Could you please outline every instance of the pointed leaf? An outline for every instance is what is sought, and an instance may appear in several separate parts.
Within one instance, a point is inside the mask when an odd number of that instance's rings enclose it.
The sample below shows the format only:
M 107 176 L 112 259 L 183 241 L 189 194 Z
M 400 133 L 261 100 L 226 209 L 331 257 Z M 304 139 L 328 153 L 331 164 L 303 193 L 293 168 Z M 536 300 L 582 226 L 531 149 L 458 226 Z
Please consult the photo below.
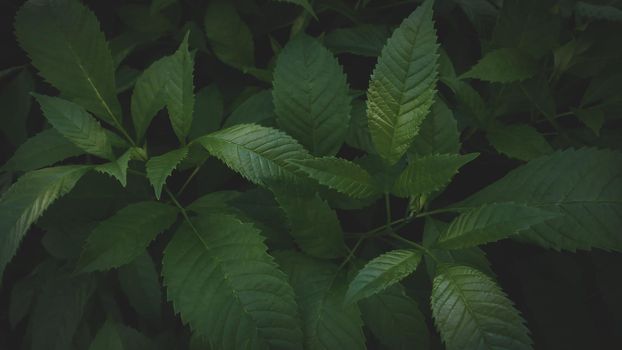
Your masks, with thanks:
M 292 190 L 286 189 L 287 190 L 275 191 L 275 197 L 286 214 L 290 225 L 292 236 L 300 248 L 306 253 L 312 256 L 319 258 L 331 259 L 343 256 L 346 250 L 343 238 L 343 233 L 335 211 L 323 200 L 315 193 L 310 194 L 294 192 Z
M 381 51 L 387 40 L 390 34 L 387 25 L 363 24 L 353 27 L 336 29 L 328 33 L 324 37 L 324 44 L 335 54 L 345 53 L 345 52 L 368 57 L 376 57 L 380 55 Z
M 442 100 L 438 99 L 432 107 L 430 115 L 423 121 L 419 132 L 414 139 L 411 147 L 409 150 L 409 155 L 415 155 L 442 154 L 449 153 L 454 154 L 459 153 L 460 147 L 460 135 L 457 124 L 452 112 Z
M 344 159 L 332 157 L 326 157 L 322 158 L 318 158 L 295 161 L 290 161 L 310 177 L 322 184 L 354 198 L 363 198 L 373 196 L 380 192 L 374 187 L 371 176 L 365 169 L 354 163 Z
M 130 304 L 142 319 L 157 329 L 161 324 L 162 318 L 162 307 L 163 301 L 159 276 L 154 263 L 150 255 L 145 251 L 139 255 L 130 263 L 118 269 L 118 276 L 121 288 L 129 300 Z
M 123 187 L 126 187 L 127 181 L 127 172 L 129 161 L 137 157 L 137 152 L 141 152 L 139 148 L 131 148 L 122 155 L 115 160 L 111 162 L 99 165 L 93 169 L 99 172 L 107 174 L 117 179 Z
M 171 123 L 174 131 L 181 143 L 184 144 L 191 127 L 194 107 L 194 85 L 193 81 L 194 63 L 193 58 L 188 50 L 188 35 L 187 33 L 178 50 L 170 57 L 170 64 L 168 74 L 168 81 L 166 85 L 166 90 L 165 99 Z
M 302 349 L 302 336 L 293 290 L 286 281 L 286 277 L 277 267 L 273 260 L 267 253 L 263 238 L 253 226 L 226 215 L 205 215 L 192 222 L 192 226 L 185 224 L 178 230 L 164 252 L 162 275 L 174 308 L 196 333 L 207 336 L 216 348 L 227 349 L 247 348 L 254 349 L 283 348 L 292 349 Z
M 29 171 L 52 165 L 65 159 L 83 154 L 83 151 L 72 143 L 53 128 L 43 131 L 27 140 L 20 146 L 9 160 L 4 164 L 0 170 L 5 171 Z
M 300 177 L 298 168 L 288 161 L 306 159 L 311 158 L 300 144 L 286 134 L 275 129 L 260 126 L 253 124 L 241 124 L 207 135 L 197 139 L 210 153 L 225 163 L 231 168 L 250 181 L 259 185 L 267 186 L 272 182 L 284 181 L 298 183 L 304 180 Z
M 131 98 L 131 108 L 132 120 L 139 140 L 141 141 L 152 120 L 158 112 L 165 107 L 166 103 L 165 94 L 166 96 L 166 86 L 169 81 L 169 72 L 172 61 L 170 57 L 165 57 L 156 61 L 143 71 L 136 81 Z
M 103 221 L 91 232 L 78 262 L 78 268 L 83 272 L 101 271 L 121 266 L 130 262 L 143 252 L 156 235 L 170 227 L 175 221 L 177 217 L 177 208 L 157 202 L 140 202 L 131 204 L 120 210 L 111 217 Z
M 166 182 L 166 179 L 171 175 L 173 171 L 178 165 L 188 154 L 188 148 L 184 147 L 176 150 L 170 151 L 162 155 L 150 158 L 146 165 L 146 170 L 147 176 L 155 191 L 156 198 L 160 199 L 162 188 Z
M 447 185 L 462 166 L 478 157 L 478 153 L 465 154 L 467 155 L 447 154 L 434 154 L 412 159 L 409 164 L 396 181 L 393 191 L 399 196 L 406 197 L 430 193 L 440 189 Z
M 207 7 L 204 21 L 205 31 L 210 46 L 216 56 L 224 63 L 236 68 L 241 69 L 255 66 L 253 35 L 249 28 L 239 16 L 233 3 L 227 0 L 216 0 L 210 2 Z
M 528 125 L 522 124 L 516 125 L 497 125 L 487 132 L 486 136 L 493 147 L 499 152 L 509 157 L 527 161 L 538 157 L 552 153 L 553 149 L 540 132 Z
M 110 140 L 104 128 L 85 110 L 77 104 L 59 98 L 40 95 L 35 95 L 43 111 L 45 117 L 56 130 L 75 145 L 86 152 L 107 159 L 113 159 L 114 157 Z
M 279 127 L 295 138 L 313 154 L 319 156 L 336 154 L 343 142 L 348 129 L 351 108 L 346 77 L 341 67 L 333 55 L 316 40 L 302 33 L 288 43 L 279 54 L 274 72 L 273 99 Z
M 532 343 L 522 318 L 502 290 L 487 276 L 472 268 L 464 266 L 456 266 L 447 268 L 434 278 L 431 300 L 432 311 L 435 323 L 448 350 L 469 349 L 498 349 L 521 350 L 532 349 Z
M 69 192 L 77 182 L 90 168 L 89 166 L 61 166 L 52 168 L 47 168 L 30 172 L 24 175 L 4 193 L 0 200 L 0 279 L 7 264 L 14 256 L 21 241 L 32 223 L 36 221 L 41 215 L 56 199 Z
M 351 282 L 345 297 L 345 303 L 350 304 L 375 294 L 398 282 L 410 274 L 415 271 L 422 257 L 420 251 L 399 249 L 387 252 L 377 257 L 370 261 L 360 270 L 355 278 Z
M 536 208 L 514 203 L 495 203 L 473 209 L 461 215 L 452 221 L 447 230 L 438 238 L 438 246 L 445 249 L 458 249 L 471 247 L 500 240 L 521 232 L 536 224 L 541 223 L 559 216 L 558 214 Z
M 88 110 L 112 125 L 121 126 L 121 108 L 116 96 L 113 62 L 108 46 L 97 19 L 94 14 L 79 1 L 69 0 L 29 0 L 18 11 L 15 21 L 15 31 L 20 45 L 27 53 L 43 78 L 61 91 L 62 95 L 83 106 Z M 43 32 L 46 40 L 41 40 Z
M 462 208 L 474 208 L 486 203 L 505 202 L 511 201 L 548 211 L 558 213 L 559 217 L 533 226 L 516 237 L 549 248 L 570 250 L 598 248 L 609 250 L 622 251 L 622 173 L 622 152 L 584 148 L 577 150 L 570 149 L 535 159 L 510 172 L 506 176 L 455 206 Z
M 430 349 L 429 331 L 427 327 L 425 318 L 415 300 L 406 295 L 404 288 L 400 284 L 396 284 L 368 298 L 359 301 L 359 304 L 365 324 L 379 341 L 388 348 L 401 350 L 411 349 L 415 347 L 418 349 Z
M 342 349 L 360 350 L 365 349 L 365 339 L 362 329 L 362 320 L 357 305 L 344 306 L 343 300 L 346 288 L 345 280 L 346 276 L 342 273 L 340 274 L 337 266 L 331 263 L 311 258 L 302 254 L 291 251 L 285 251 L 276 253 L 277 260 L 287 274 L 296 294 L 296 299 L 299 305 L 302 317 L 305 349 L 317 349 L 321 350 Z
M 394 32 L 383 49 L 372 76 L 368 91 L 368 108 L 369 126 L 374 143 L 379 154 L 390 164 L 396 163 L 407 150 L 418 131 L 433 102 L 436 91 L 438 53 L 436 53 L 438 45 L 432 18 L 432 0 L 427 0 L 412 13 Z
M 494 50 L 489 52 L 476 64 L 468 71 L 463 74 L 460 78 L 473 78 L 490 82 L 503 83 L 507 83 L 525 80 L 533 76 L 537 73 L 538 66 L 536 61 L 527 54 L 517 49 L 505 48 Z
M 376 152 L 374 148 L 369 129 L 367 116 L 366 105 L 365 101 L 358 99 L 354 99 L 352 103 L 350 126 L 345 141 L 349 146 L 363 150 L 370 154 L 375 154 Z

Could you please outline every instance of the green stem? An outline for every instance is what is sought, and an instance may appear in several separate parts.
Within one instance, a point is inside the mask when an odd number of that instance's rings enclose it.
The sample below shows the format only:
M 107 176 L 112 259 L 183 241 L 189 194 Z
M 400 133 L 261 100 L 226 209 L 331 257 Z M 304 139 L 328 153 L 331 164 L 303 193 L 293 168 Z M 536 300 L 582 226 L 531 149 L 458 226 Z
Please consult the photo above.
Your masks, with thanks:
M 185 220 L 190 226 L 193 230 L 198 236 L 198 232 L 192 223 L 185 209 L 179 202 L 176 198 L 174 194 L 169 190 L 167 186 L 164 187 L 166 193 L 167 193 L 173 203 L 180 211 Z
M 203 162 L 198 165 L 195 168 L 178 191 L 176 195 L 176 196 L 180 196 L 184 191 L 196 174 L 197 174 L 204 162 Z
M 428 249 L 424 246 L 416 242 L 409 240 L 398 235 L 393 233 L 392 233 L 388 236 L 395 239 L 412 246 L 422 251 L 433 259 L 436 263 L 440 263 L 440 262 L 434 254 Z
M 388 193 L 385 193 L 384 198 L 385 198 L 386 218 L 386 223 L 387 221 L 386 228 L 389 229 L 390 229 L 392 220 L 391 217 L 391 211 L 390 198 Z
M 349 252 L 348 256 L 346 258 L 338 268 L 338 271 L 342 269 L 354 256 L 355 253 L 364 239 L 364 237 L 360 237 L 354 246 Z
M 444 208 L 442 209 L 438 209 L 420 213 L 414 216 L 414 218 L 419 218 L 432 215 L 450 212 L 454 212 L 459 210 L 461 208 Z

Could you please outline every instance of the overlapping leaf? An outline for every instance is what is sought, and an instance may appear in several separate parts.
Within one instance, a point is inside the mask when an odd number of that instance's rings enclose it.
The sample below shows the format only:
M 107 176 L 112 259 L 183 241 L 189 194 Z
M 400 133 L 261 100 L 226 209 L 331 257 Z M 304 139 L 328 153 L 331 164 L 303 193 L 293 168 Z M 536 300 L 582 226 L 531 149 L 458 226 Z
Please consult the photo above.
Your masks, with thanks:
M 72 0 L 29 0 L 18 11 L 15 21 L 15 29 L 18 41 L 30 57 L 32 62 L 44 79 L 60 90 L 63 95 L 82 106 L 107 122 L 117 127 L 121 126 L 121 108 L 116 96 L 113 62 L 108 46 L 97 19 L 91 11 L 78 1 Z M 46 36 L 42 41 L 42 34 Z
M 583 148 L 578 150 L 570 149 L 535 159 L 509 173 L 503 178 L 492 184 L 460 203 L 455 207 L 471 208 L 490 203 L 512 201 L 559 214 L 559 217 L 533 226 L 521 233 L 519 237 L 546 247 L 569 250 L 597 248 L 622 251 L 622 173 L 622 153 L 615 151 Z
M 507 83 L 525 80 L 535 75 L 538 67 L 536 61 L 527 54 L 517 49 L 505 48 L 494 50 L 489 52 L 476 64 L 468 71 L 463 74 L 460 78 L 474 78 L 490 82 Z
M 90 168 L 89 166 L 58 166 L 60 167 L 47 168 L 26 173 L 0 198 L 0 279 L 8 262 L 13 258 L 22 239 L 29 228 L 54 201 L 71 190 L 77 182 Z
M 139 255 L 130 263 L 118 269 L 118 277 L 121 288 L 127 297 L 132 307 L 144 321 L 156 328 L 161 325 L 162 317 L 162 296 L 159 275 L 154 262 L 148 252 L 146 251 Z
M 71 157 L 81 155 L 84 151 L 80 149 L 54 129 L 47 129 L 25 141 L 15 152 L 11 158 L 0 169 L 4 171 L 29 171 L 52 165 L 65 159 Z
M 374 143 L 379 154 L 391 164 L 396 163 L 407 150 L 418 131 L 433 102 L 436 90 L 437 70 L 437 50 L 436 35 L 432 19 L 432 1 L 427 0 L 408 17 L 393 34 L 383 49 L 371 79 L 368 94 L 368 108 L 369 126 Z
M 399 249 L 387 252 L 373 259 L 362 268 L 351 282 L 345 297 L 345 303 L 349 304 L 377 293 L 398 282 L 416 270 L 422 257 L 420 251 Z
M 303 180 L 299 175 L 299 169 L 289 161 L 309 159 L 309 155 L 299 143 L 286 134 L 275 129 L 260 126 L 253 124 L 240 124 L 196 139 L 212 154 L 244 177 L 256 184 L 267 186 L 271 183 L 283 181 L 297 183 Z
M 273 98 L 277 120 L 280 128 L 295 138 L 313 154 L 319 156 L 336 154 L 343 142 L 348 129 L 351 108 L 346 77 L 341 67 L 333 55 L 316 40 L 306 35 L 301 34 L 287 44 L 279 55 L 274 73 Z
M 444 153 L 454 154 L 458 153 L 460 148 L 460 134 L 458 130 L 457 123 L 452 112 L 442 100 L 438 99 L 432 107 L 430 115 L 423 121 L 419 132 L 414 139 L 411 147 L 409 150 L 409 155 L 417 154 L 421 156 L 431 154 L 446 154 Z
M 464 266 L 454 266 L 445 269 L 434 278 L 431 301 L 432 311 L 435 323 L 448 350 L 469 349 L 504 349 L 515 350 L 532 349 L 532 344 L 523 320 L 511 302 L 497 285 L 487 276 L 472 268 Z
M 137 148 L 130 148 L 115 160 L 111 162 L 99 165 L 94 168 L 96 171 L 107 174 L 117 179 L 124 188 L 127 184 L 127 172 L 130 160 L 137 158 L 141 151 L 141 149 Z
M 489 141 L 497 151 L 510 157 L 527 161 L 545 155 L 552 153 L 553 149 L 541 133 L 529 125 L 520 124 L 518 125 L 511 125 L 505 126 L 501 125 L 497 125 L 486 133 Z
M 175 235 L 165 250 L 163 262 L 163 275 L 169 298 L 173 303 L 175 309 L 194 331 L 209 338 L 216 348 L 223 349 L 247 348 L 252 349 L 302 349 L 302 334 L 294 292 L 287 282 L 286 276 L 279 270 L 273 260 L 267 253 L 263 238 L 253 226 L 226 215 L 206 215 L 200 217 L 190 225 L 185 223 Z
M 88 238 L 79 260 L 78 267 L 81 271 L 86 272 L 105 270 L 125 265 L 141 254 L 157 234 L 165 230 L 173 224 L 177 217 L 177 208 L 157 202 L 139 202 L 127 206 L 108 219 L 100 223 L 91 233 Z
M 178 165 L 188 154 L 188 147 L 184 147 L 179 149 L 168 152 L 159 156 L 151 157 L 146 164 L 147 177 L 152 185 L 157 199 L 160 199 L 162 188 L 166 182 L 166 179 L 171 175 L 173 171 Z
M 204 20 L 205 32 L 209 43 L 216 56 L 223 62 L 236 68 L 241 69 L 254 67 L 254 45 L 252 33 L 249 28 L 239 16 L 233 3 L 226 0 L 216 0 L 209 3 L 207 7 Z

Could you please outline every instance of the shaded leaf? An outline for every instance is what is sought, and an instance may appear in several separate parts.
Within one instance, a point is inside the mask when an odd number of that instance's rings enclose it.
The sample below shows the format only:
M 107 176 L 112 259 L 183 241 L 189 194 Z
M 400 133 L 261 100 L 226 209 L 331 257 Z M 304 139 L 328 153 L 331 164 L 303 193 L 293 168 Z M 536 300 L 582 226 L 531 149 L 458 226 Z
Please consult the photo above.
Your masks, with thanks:
M 240 17 L 235 8 L 232 2 L 225 0 L 216 0 L 209 3 L 207 7 L 204 20 L 205 32 L 209 43 L 216 56 L 223 62 L 236 68 L 241 69 L 248 67 L 255 67 L 253 35 L 249 28 Z
M 324 37 L 324 45 L 335 54 L 346 53 L 350 53 L 363 56 L 374 57 L 379 56 L 390 34 L 388 29 L 385 25 L 363 24 L 358 26 L 345 28 L 339 28 L 327 33 Z
M 474 65 L 470 70 L 461 75 L 461 78 L 473 78 L 490 82 L 507 83 L 525 80 L 535 75 L 538 68 L 537 64 L 533 58 L 517 49 L 504 48 L 491 51 L 484 55 L 481 60 Z
M 432 107 L 430 115 L 426 117 L 422 124 L 419 132 L 415 137 L 411 146 L 408 152 L 409 155 L 413 155 L 446 154 L 446 153 L 455 154 L 459 152 L 460 146 L 460 133 L 455 119 L 452 112 L 442 100 L 437 99 Z
M 104 323 L 104 324 L 98 331 L 89 347 L 89 350 L 123 350 L 124 346 L 117 325 L 113 322 L 109 320 Z
M 30 93 L 34 91 L 34 81 L 32 75 L 28 70 L 24 69 L 8 83 L 4 85 L 0 91 L 0 112 L 4 121 L 0 125 L 0 129 L 9 142 L 15 147 L 21 144 L 27 139 L 27 120 L 31 107 L 31 98 Z
M 118 276 L 121 287 L 127 297 L 131 305 L 141 318 L 149 324 L 157 328 L 162 323 L 162 305 L 163 303 L 159 275 L 153 260 L 146 251 L 139 255 L 130 263 L 125 265 L 118 269 Z
M 531 126 L 524 124 L 519 124 L 515 125 L 497 125 L 487 132 L 486 136 L 493 147 L 499 152 L 509 157 L 527 161 L 545 155 L 552 153 L 553 149 L 541 133 Z

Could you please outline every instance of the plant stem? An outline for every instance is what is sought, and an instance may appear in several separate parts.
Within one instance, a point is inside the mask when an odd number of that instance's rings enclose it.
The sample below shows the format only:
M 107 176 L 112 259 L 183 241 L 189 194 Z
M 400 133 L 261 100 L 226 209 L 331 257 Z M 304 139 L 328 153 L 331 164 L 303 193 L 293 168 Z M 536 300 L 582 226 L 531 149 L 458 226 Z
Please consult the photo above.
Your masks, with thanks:
M 461 208 L 444 208 L 442 209 L 438 209 L 420 213 L 415 215 L 414 217 L 417 218 L 433 215 L 442 213 L 458 211 L 457 210 Z
M 349 252 L 348 256 L 346 258 L 338 268 L 338 272 L 340 270 L 353 258 L 356 251 L 359 247 L 362 242 L 363 242 L 364 238 L 365 237 L 360 237 L 354 246 Z
M 193 225 L 185 209 L 178 201 L 175 196 L 169 189 L 167 186 L 164 186 L 164 189 L 166 193 L 167 193 L 171 200 L 174 204 L 180 211 L 185 220 L 195 232 L 196 233 L 198 234 L 198 232 L 194 226 Z
M 199 164 L 198 164 L 193 171 L 189 176 L 181 187 L 178 191 L 176 195 L 176 196 L 180 196 L 200 169 L 204 162 L 203 162 Z
M 391 225 L 391 220 L 392 222 L 391 215 L 391 211 L 390 198 L 388 193 L 385 193 L 384 198 L 385 198 L 386 218 L 386 223 L 387 221 L 386 228 L 389 229 L 390 229 Z

